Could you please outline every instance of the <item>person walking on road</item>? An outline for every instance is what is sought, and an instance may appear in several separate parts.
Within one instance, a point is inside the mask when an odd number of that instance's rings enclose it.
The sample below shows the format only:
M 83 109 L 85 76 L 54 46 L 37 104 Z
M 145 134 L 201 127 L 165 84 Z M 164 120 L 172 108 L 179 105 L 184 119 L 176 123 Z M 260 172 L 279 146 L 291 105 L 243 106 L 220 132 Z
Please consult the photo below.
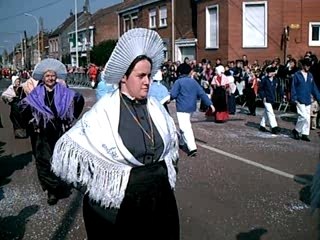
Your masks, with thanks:
M 164 47 L 162 39 L 155 31 L 142 28 L 134 28 L 124 33 L 119 40 L 101 75 L 103 80 L 111 84 L 118 84 L 118 88 L 114 91 L 107 93 L 87 112 L 83 116 L 80 121 L 58 140 L 53 154 L 52 165 L 54 172 L 69 182 L 86 186 L 86 191 L 83 201 L 83 215 L 88 240 L 100 239 L 102 235 L 105 239 L 179 240 L 179 221 L 178 210 L 173 190 L 176 180 L 176 174 L 175 165 L 178 159 L 178 139 L 174 122 L 161 103 L 152 97 L 148 97 L 148 91 L 153 77 L 163 62 L 163 53 Z
M 49 205 L 53 205 L 57 203 L 59 198 L 65 196 L 69 191 L 69 187 L 54 174 L 51 170 L 51 158 L 56 141 L 70 128 L 73 122 L 80 114 L 84 105 L 84 101 L 83 97 L 72 90 L 57 82 L 57 78 L 65 79 L 67 73 L 66 68 L 60 61 L 53 59 L 45 59 L 37 64 L 33 72 L 33 78 L 37 80 L 43 80 L 30 93 L 29 95 L 20 102 L 20 106 L 22 114 L 29 124 L 31 135 L 31 143 L 36 162 L 38 177 L 43 190 L 47 191 L 48 197 L 47 201 Z
M 15 138 L 27 138 L 27 134 L 26 127 L 20 113 L 18 105 L 21 100 L 21 99 L 25 97 L 25 94 L 21 85 L 21 81 L 19 77 L 14 76 L 13 78 L 12 76 L 12 85 L 11 85 L 3 92 L 1 96 L 4 102 L 10 105 L 11 110 L 10 111 L 10 119 L 12 123 L 13 127 L 14 133 Z
M 177 117 L 181 135 L 181 139 L 186 145 L 188 149 L 188 156 L 196 156 L 197 152 L 197 148 L 193 131 L 190 119 L 193 112 L 195 112 L 197 107 L 197 101 L 199 97 L 202 100 L 206 106 L 211 108 L 212 112 L 216 112 L 212 102 L 204 91 L 202 87 L 193 79 L 189 75 L 191 71 L 191 67 L 185 63 L 184 67 L 180 68 L 181 76 L 177 79 L 172 87 L 170 94 L 172 100 L 176 100 Z
M 275 114 L 274 113 L 272 104 L 274 104 L 276 100 L 276 94 L 279 90 L 280 85 L 277 78 L 275 78 L 276 72 L 276 68 L 271 66 L 267 68 L 266 69 L 267 76 L 264 76 L 261 80 L 259 87 L 259 93 L 260 97 L 263 101 L 264 107 L 264 111 L 260 124 L 259 130 L 263 132 L 267 132 L 266 125 L 268 122 L 270 126 L 272 135 L 273 134 L 277 134 L 280 132 L 280 128 L 278 126 Z
M 320 102 L 320 93 L 314 81 L 313 75 L 309 71 L 312 63 L 309 58 L 305 58 L 301 61 L 302 69 L 294 74 L 291 87 L 291 99 L 296 105 L 298 116 L 298 118 L 294 129 L 292 130 L 293 138 L 297 140 L 301 139 L 309 142 L 310 140 L 309 136 L 310 132 L 310 123 L 311 95 L 313 95 L 316 100 Z

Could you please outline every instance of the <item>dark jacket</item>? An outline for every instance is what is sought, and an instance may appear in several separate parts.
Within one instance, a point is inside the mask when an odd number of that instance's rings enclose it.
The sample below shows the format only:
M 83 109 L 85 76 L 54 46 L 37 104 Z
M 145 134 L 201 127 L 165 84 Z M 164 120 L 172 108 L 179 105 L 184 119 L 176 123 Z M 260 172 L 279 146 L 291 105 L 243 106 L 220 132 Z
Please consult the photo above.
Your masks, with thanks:
M 302 104 L 309 105 L 311 104 L 311 95 L 312 95 L 318 100 L 316 101 L 320 101 L 320 94 L 314 81 L 312 74 L 309 71 L 307 75 L 307 80 L 305 80 L 300 70 L 294 74 L 292 82 L 291 91 L 291 100 L 294 102 L 298 101 L 298 102 Z
M 259 95 L 261 99 L 262 99 L 266 98 L 266 102 L 269 103 L 273 104 L 276 100 L 276 96 L 277 92 L 281 91 L 280 84 L 279 86 L 279 81 L 275 76 L 271 82 L 270 78 L 268 76 L 264 76 L 261 80 L 260 84 L 259 85 Z
M 181 78 L 177 79 L 172 87 L 170 95 L 171 99 L 175 99 L 176 101 L 176 106 L 177 112 L 184 112 L 191 113 L 196 111 L 197 103 L 198 98 L 199 98 L 203 101 L 206 106 L 208 106 L 213 105 L 211 101 L 200 85 L 193 79 L 187 76 L 182 76 Z

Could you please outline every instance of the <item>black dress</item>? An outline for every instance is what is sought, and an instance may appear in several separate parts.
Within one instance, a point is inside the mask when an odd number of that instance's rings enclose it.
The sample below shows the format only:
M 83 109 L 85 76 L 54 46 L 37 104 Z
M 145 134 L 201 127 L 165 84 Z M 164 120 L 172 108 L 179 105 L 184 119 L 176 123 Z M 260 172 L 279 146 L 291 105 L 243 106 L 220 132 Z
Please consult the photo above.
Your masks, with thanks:
M 56 176 L 51 170 L 51 159 L 55 145 L 58 140 L 67 129 L 66 126 L 71 123 L 66 122 L 57 117 L 57 111 L 54 102 L 54 90 L 50 92 L 46 91 L 45 94 L 45 98 L 44 102 L 51 110 L 54 114 L 55 118 L 49 121 L 45 126 L 41 123 L 37 126 L 30 125 L 29 127 L 32 149 L 35 158 L 38 177 L 41 186 L 43 190 L 48 192 L 48 194 L 52 194 L 59 198 L 64 196 L 69 193 L 69 188 L 66 183 Z M 82 96 L 77 93 L 74 98 L 74 116 L 77 118 L 80 114 L 84 105 L 84 100 Z M 24 112 L 26 119 L 31 119 L 32 115 L 30 107 L 28 107 Z
M 91 201 L 86 194 L 84 198 L 83 213 L 88 240 L 101 239 L 101 235 L 105 239 L 128 239 L 179 240 L 179 217 L 175 197 L 168 180 L 168 174 L 165 162 L 159 160 L 164 148 L 163 141 L 156 128 L 153 122 L 155 149 L 150 148 L 152 145 L 142 130 L 137 124 L 124 104 L 121 101 L 120 120 L 118 130 L 124 144 L 134 157 L 146 165 L 132 168 L 124 199 L 119 209 L 102 208 L 98 203 Z M 131 111 L 138 119 L 145 130 L 150 133 L 150 127 L 147 110 L 146 101 L 133 101 L 124 96 L 123 97 Z

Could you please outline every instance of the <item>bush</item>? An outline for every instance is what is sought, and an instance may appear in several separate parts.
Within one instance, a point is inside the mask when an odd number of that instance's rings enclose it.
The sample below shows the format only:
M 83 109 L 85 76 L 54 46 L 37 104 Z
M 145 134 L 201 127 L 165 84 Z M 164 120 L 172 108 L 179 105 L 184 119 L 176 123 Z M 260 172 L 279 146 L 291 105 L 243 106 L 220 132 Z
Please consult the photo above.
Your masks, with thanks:
M 105 64 L 108 60 L 110 58 L 111 54 L 115 47 L 117 42 L 116 40 L 106 40 L 93 47 L 91 54 L 91 62 L 94 63 L 99 66 L 104 66 Z

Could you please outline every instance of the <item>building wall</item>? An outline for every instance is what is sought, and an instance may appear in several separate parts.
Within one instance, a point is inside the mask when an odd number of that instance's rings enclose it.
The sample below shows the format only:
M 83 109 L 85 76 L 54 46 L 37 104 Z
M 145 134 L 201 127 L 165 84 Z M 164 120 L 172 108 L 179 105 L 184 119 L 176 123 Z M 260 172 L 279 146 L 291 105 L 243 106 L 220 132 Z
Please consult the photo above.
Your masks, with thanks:
M 183 38 L 195 38 L 195 34 L 193 30 L 192 21 L 193 16 L 192 13 L 191 0 L 175 0 L 175 37 L 176 39 Z
M 296 59 L 304 55 L 306 51 L 311 51 L 320 57 L 320 47 L 308 46 L 309 42 L 309 22 L 320 22 L 320 1 L 314 0 L 284 0 L 284 8 L 286 12 L 284 18 L 284 25 L 290 26 L 292 24 L 300 24 L 300 29 L 291 28 L 290 31 L 288 45 L 288 53 L 293 55 Z
M 228 0 L 224 1 L 214 0 L 204 0 L 199 2 L 197 8 L 198 22 L 197 26 L 198 30 L 198 59 L 207 58 L 213 61 L 218 57 L 225 63 L 229 60 L 235 60 L 241 58 L 244 53 L 248 56 L 249 62 L 257 59 L 262 64 L 264 60 L 279 57 L 283 62 L 285 57 L 285 53 L 294 55 L 293 57 L 298 58 L 303 55 L 308 49 L 320 57 L 320 47 L 308 47 L 309 21 L 320 21 L 320 1 L 314 0 L 266 0 L 267 4 L 267 10 L 268 42 L 266 48 L 243 48 L 242 35 L 242 6 L 243 2 L 258 2 L 254 0 Z M 205 12 L 206 6 L 214 5 L 219 4 L 219 19 L 220 23 L 219 40 L 219 49 L 205 49 Z M 286 53 L 282 43 L 282 35 L 286 26 L 293 24 L 300 24 L 300 29 L 290 29 L 290 36 Z
M 198 15 L 197 24 L 197 31 L 198 43 L 197 50 L 198 48 L 197 56 L 197 60 L 200 61 L 204 58 L 211 60 L 211 62 L 215 62 L 215 58 L 220 58 L 223 60 L 227 59 L 229 39 L 228 30 L 228 12 L 227 1 L 213 0 L 204 0 L 199 3 L 197 7 L 197 17 Z M 219 20 L 219 49 L 206 49 L 206 10 L 207 6 L 213 6 L 218 4 Z
M 96 45 L 103 41 L 111 39 L 116 40 L 114 39 L 118 39 L 118 15 L 116 11 L 118 6 L 118 5 L 111 7 L 107 9 L 102 9 L 96 13 L 92 15 L 92 24 L 95 28 L 95 32 L 94 43 Z

